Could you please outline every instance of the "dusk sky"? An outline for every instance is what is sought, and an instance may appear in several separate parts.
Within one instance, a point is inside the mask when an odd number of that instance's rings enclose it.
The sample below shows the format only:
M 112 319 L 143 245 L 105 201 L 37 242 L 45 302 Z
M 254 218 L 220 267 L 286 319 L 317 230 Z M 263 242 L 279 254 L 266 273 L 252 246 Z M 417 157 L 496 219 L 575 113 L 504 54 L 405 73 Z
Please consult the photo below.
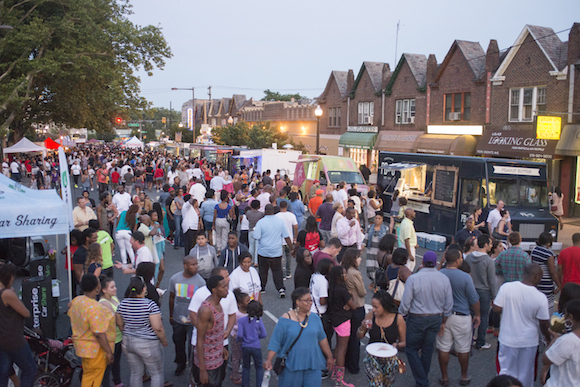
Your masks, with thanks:
M 134 14 L 130 18 L 136 25 L 159 25 L 173 53 L 163 70 L 155 70 L 152 77 L 140 72 L 142 95 L 155 106 L 168 108 L 171 100 L 175 109 L 180 110 L 183 103 L 191 98 L 191 91 L 171 91 L 171 87 L 196 88 L 196 98 L 208 98 L 207 87 L 212 85 L 212 98 L 231 97 L 233 93 L 261 99 L 265 89 L 287 93 L 298 93 L 311 98 L 316 97 L 323 91 L 331 71 L 353 69 L 356 76 L 363 61 L 387 62 L 393 71 L 402 53 L 433 54 L 441 62 L 455 39 L 480 42 L 485 52 L 490 39 L 496 39 L 501 50 L 511 46 L 526 24 L 552 27 L 562 41 L 567 41 L 569 30 L 574 22 L 580 22 L 580 1 L 510 0 L 480 2 L 460 0 L 420 0 L 397 2 L 381 0 L 332 1 L 310 0 L 279 1 L 273 0 L 236 1 L 158 0 L 132 0 Z M 395 51 L 397 23 L 400 19 L 400 25 L 396 60 Z

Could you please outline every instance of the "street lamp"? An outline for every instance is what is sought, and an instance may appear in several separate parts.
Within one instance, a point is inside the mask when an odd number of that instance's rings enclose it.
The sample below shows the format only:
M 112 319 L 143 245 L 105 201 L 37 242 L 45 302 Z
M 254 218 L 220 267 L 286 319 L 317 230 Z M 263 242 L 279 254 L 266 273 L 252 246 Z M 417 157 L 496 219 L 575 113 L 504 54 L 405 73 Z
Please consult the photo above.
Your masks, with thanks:
M 191 90 L 192 92 L 192 128 L 191 128 L 193 135 L 193 143 L 196 143 L 195 124 L 195 89 L 194 87 L 188 88 L 180 88 L 174 87 L 170 89 L 174 91 L 177 90 Z
M 141 128 L 138 129 L 138 130 L 140 138 L 141 141 L 142 139 Z
M 316 139 L 316 154 L 319 154 L 319 141 L 320 135 L 319 131 L 320 127 L 320 117 L 322 116 L 323 112 L 322 108 L 318 105 L 314 112 L 315 115 L 317 119 Z
M 230 126 L 232 125 L 234 120 L 233 119 L 230 115 L 227 121 Z

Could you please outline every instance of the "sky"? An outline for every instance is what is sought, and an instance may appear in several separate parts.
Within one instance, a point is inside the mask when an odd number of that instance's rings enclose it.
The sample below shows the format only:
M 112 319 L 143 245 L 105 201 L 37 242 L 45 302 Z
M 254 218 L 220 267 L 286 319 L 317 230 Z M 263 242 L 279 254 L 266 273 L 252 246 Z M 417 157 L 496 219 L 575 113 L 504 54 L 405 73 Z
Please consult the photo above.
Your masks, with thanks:
M 415 0 L 398 2 L 383 0 L 296 0 L 292 1 L 264 0 L 243 1 L 235 0 L 131 0 L 133 12 L 129 20 L 138 25 L 159 26 L 173 53 L 163 70 L 155 69 L 151 78 L 143 71 L 136 73 L 141 79 L 141 95 L 157 107 L 180 109 L 182 104 L 191 98 L 191 91 L 172 91 L 171 87 L 188 88 L 195 87 L 195 98 L 208 98 L 208 86 L 212 86 L 212 98 L 230 97 L 234 94 L 245 94 L 247 98 L 262 99 L 264 89 L 314 98 L 322 93 L 332 70 L 353 70 L 356 77 L 363 61 L 387 62 L 393 71 L 402 53 L 434 54 L 441 63 L 455 39 L 479 42 L 485 51 L 491 39 L 496 39 L 501 50 L 512 45 L 526 24 L 551 27 L 563 41 L 567 41 L 569 30 L 574 22 L 580 22 L 580 1 L 509 0 L 478 2 L 471 0 Z

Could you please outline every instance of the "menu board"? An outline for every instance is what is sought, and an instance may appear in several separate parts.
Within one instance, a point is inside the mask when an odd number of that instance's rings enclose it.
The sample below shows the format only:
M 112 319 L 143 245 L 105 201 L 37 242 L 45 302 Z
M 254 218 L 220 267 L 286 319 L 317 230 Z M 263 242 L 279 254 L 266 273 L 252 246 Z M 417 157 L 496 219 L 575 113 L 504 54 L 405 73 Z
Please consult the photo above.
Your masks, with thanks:
M 459 171 L 457 167 L 443 166 L 436 166 L 434 171 L 432 199 L 432 203 L 449 207 L 454 207 L 456 202 L 457 184 Z

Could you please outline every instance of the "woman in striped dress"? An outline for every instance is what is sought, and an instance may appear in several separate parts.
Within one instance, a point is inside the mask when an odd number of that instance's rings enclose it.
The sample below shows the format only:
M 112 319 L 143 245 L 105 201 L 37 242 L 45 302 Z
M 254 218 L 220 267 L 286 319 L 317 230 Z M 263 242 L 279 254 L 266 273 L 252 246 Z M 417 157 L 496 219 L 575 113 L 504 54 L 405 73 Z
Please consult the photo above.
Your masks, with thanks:
M 537 287 L 548 298 L 549 304 L 550 316 L 554 310 L 554 294 L 558 292 L 561 286 L 559 279 L 557 275 L 557 270 L 555 260 L 555 254 L 550 249 L 553 242 L 553 238 L 549 232 L 543 232 L 536 243 L 537 245 L 532 251 L 531 256 L 532 262 L 538 264 L 542 267 L 543 273 L 541 281 Z

